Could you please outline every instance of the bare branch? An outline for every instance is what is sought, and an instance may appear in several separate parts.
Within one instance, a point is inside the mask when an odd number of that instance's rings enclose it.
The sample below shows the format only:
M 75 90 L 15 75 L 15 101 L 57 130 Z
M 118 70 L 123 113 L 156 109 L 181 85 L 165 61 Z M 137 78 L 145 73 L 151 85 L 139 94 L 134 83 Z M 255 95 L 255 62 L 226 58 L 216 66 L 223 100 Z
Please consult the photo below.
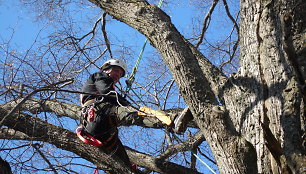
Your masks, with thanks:
M 157 157 L 159 159 L 166 159 L 170 156 L 177 153 L 178 152 L 188 151 L 197 147 L 204 141 L 205 141 L 205 138 L 201 132 L 199 132 L 193 137 L 192 137 L 184 142 L 171 146 L 169 146 L 167 150 L 162 154 Z
M 170 162 L 165 161 L 161 159 L 153 157 L 137 151 L 133 149 L 126 147 L 127 152 L 129 156 L 132 161 L 137 161 L 139 166 L 144 167 L 147 169 L 161 173 L 166 173 L 173 174 L 171 173 L 179 174 L 183 174 L 187 173 L 194 174 L 200 173 L 189 168 L 184 167 Z
M 52 164 L 44 154 L 39 148 L 39 144 L 32 144 L 32 148 L 33 146 L 39 154 L 43 159 L 45 161 L 46 161 L 50 168 L 53 172 L 53 173 L 58 174 L 58 173 Z
M 224 8 L 225 6 L 226 13 L 230 19 L 233 23 L 236 29 L 237 34 L 238 38 L 239 41 L 239 27 L 236 21 L 232 16 L 230 13 L 230 11 L 226 0 L 223 0 Z
M 174 85 L 175 81 L 173 79 L 170 84 L 166 93 L 165 100 L 164 104 L 162 108 L 163 110 L 166 109 L 167 100 L 169 96 L 170 90 L 171 90 L 173 85 Z
M 107 14 L 105 11 L 102 16 L 102 22 L 101 20 L 102 25 L 101 29 L 104 37 L 107 48 L 107 49 L 109 52 L 111 58 L 113 58 L 112 52 L 110 47 L 110 43 L 108 39 L 106 29 L 105 30 L 106 26 L 105 28 L 106 24 L 106 20 L 105 18 Z
M 211 7 L 206 15 L 204 19 L 204 24 L 203 22 L 201 34 L 199 38 L 197 44 L 196 42 L 195 46 L 197 49 L 202 42 L 206 31 L 209 25 L 211 18 L 211 16 L 219 0 L 214 0 L 212 3 Z
M 72 79 L 66 79 L 68 80 L 60 81 L 58 82 L 39 89 L 33 91 L 29 94 L 16 105 L 6 116 L 4 116 L 0 122 L 0 127 L 8 116 L 9 117 L 17 111 L 21 106 L 25 102 L 32 96 L 37 93 L 41 91 L 51 90 L 52 88 L 56 88 L 56 85 L 63 83 L 70 83 L 74 80 Z

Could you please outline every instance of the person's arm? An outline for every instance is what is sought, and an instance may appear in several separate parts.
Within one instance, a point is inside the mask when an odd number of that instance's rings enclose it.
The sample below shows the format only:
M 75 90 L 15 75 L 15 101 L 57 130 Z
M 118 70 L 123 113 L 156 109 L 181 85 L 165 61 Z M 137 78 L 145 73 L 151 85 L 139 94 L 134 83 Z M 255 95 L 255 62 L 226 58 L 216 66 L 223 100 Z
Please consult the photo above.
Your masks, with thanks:
M 113 85 L 113 81 L 106 73 L 100 72 L 96 72 L 98 73 L 91 74 L 90 76 L 83 85 L 82 90 L 83 93 L 80 96 L 80 100 L 82 105 L 87 101 L 98 97 L 99 94 L 105 94 L 112 90 L 113 90 L 112 83 Z
M 105 94 L 109 93 L 109 92 L 114 90 L 113 86 L 114 84 L 113 79 L 106 74 L 107 73 L 102 72 L 98 72 L 92 75 L 92 79 L 94 83 L 94 85 L 98 94 Z
M 141 116 L 138 114 L 138 110 L 130 106 L 117 106 L 116 110 L 116 114 L 117 118 L 119 121 L 121 126 L 129 126 L 136 125 L 149 128 L 163 128 L 164 126 L 157 118 L 153 117 L 149 117 Z
M 95 97 L 94 95 L 90 95 L 90 94 L 94 94 L 96 93 L 96 89 L 93 81 L 93 75 L 90 75 L 89 77 L 83 85 L 82 89 L 82 93 L 80 95 L 80 101 L 82 106 L 83 106 L 85 102 L 89 100 L 94 98 Z

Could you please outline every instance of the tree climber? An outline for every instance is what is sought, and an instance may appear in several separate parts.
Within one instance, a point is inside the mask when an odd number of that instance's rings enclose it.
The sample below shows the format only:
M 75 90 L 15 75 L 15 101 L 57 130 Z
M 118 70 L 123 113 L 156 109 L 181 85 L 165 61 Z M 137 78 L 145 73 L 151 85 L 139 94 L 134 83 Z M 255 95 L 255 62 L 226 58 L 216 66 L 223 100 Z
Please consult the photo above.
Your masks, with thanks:
M 126 165 L 131 166 L 131 164 L 127 154 L 118 136 L 118 131 L 117 127 L 119 126 L 118 119 L 119 116 L 127 116 L 132 118 L 136 117 L 150 115 L 148 114 L 154 115 L 165 124 L 167 124 L 173 127 L 173 131 L 180 134 L 186 130 L 186 121 L 191 120 L 183 115 L 179 116 L 172 116 L 172 120 L 165 112 L 159 111 L 155 111 L 149 108 L 143 107 L 138 110 L 132 107 L 130 103 L 115 91 L 115 85 L 119 80 L 119 79 L 125 75 L 126 71 L 126 65 L 122 60 L 116 59 L 110 59 L 103 64 L 99 72 L 92 74 L 83 86 L 82 93 L 80 97 L 82 108 L 81 126 L 77 128 L 77 133 L 80 139 L 85 142 L 102 148 L 107 154 L 113 154 L 122 159 L 122 160 Z

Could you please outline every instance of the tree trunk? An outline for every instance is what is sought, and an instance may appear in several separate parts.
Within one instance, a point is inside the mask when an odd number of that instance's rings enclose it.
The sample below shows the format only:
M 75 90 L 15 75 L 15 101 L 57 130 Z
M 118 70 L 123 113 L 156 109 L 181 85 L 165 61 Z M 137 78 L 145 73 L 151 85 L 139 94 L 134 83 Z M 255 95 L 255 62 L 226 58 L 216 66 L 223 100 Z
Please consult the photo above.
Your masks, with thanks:
M 241 67 L 239 71 L 232 80 L 234 83 L 227 86 L 228 90 L 225 96 L 226 107 L 229 111 L 231 117 L 238 132 L 256 147 L 257 159 L 258 173 L 302 173 L 305 162 L 305 150 L 302 144 L 302 127 L 305 127 L 301 122 L 305 117 L 305 104 L 303 98 L 305 95 L 305 72 L 303 66 L 298 65 L 298 58 L 304 57 L 303 63 L 305 64 L 305 21 L 305 17 L 298 14 L 306 14 L 305 1 L 257 1 L 241 1 L 241 19 L 240 44 L 241 52 L 240 59 Z

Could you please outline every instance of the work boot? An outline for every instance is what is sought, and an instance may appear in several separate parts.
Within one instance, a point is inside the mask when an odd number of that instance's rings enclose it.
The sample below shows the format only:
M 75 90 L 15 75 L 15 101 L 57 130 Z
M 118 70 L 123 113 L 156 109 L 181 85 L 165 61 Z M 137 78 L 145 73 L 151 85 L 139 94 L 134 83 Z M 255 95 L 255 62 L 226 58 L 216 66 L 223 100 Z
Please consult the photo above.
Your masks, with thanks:
M 188 122 L 192 120 L 193 118 L 192 114 L 189 109 L 188 107 L 186 108 L 185 108 L 181 114 L 175 117 L 173 123 L 173 127 L 172 129 L 174 133 L 182 135 L 180 134 L 182 134 L 186 131 Z

